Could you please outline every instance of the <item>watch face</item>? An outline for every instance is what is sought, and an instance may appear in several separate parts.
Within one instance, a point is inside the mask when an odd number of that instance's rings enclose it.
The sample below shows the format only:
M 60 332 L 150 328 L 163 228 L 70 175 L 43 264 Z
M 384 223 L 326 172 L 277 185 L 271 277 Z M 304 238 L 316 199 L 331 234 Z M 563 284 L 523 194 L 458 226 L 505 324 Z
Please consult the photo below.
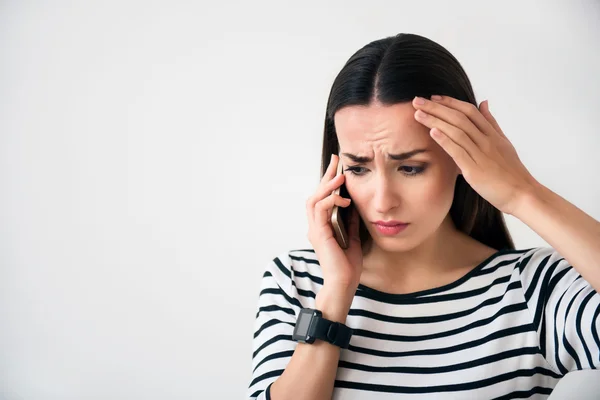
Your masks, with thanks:
M 309 330 L 311 321 L 313 317 L 313 310 L 301 310 L 291 339 L 298 341 L 302 341 L 306 340 Z

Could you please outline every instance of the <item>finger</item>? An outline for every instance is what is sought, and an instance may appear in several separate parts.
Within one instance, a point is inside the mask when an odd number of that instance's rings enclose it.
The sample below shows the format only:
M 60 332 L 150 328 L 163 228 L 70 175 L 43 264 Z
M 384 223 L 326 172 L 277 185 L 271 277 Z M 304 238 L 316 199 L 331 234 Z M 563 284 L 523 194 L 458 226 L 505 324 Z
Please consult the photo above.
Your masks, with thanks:
M 415 113 L 419 121 L 429 128 L 436 128 L 447 136 L 451 138 L 453 142 L 461 146 L 472 159 L 476 162 L 479 160 L 481 153 L 480 147 L 484 146 L 483 141 L 488 139 L 485 136 L 481 135 L 479 147 L 473 140 L 471 136 L 465 133 L 462 129 L 455 125 L 449 123 L 432 115 L 422 116 L 422 112 L 419 110 Z
M 477 106 L 469 102 L 459 100 L 449 96 L 441 96 L 441 99 L 431 99 L 432 102 L 445 106 L 448 108 L 456 110 L 467 116 L 468 118 L 479 130 L 486 135 L 493 135 L 495 132 L 495 128 L 480 111 Z
M 484 116 L 492 126 L 497 133 L 501 136 L 507 139 L 508 139 L 500 127 L 495 118 L 491 113 L 489 110 L 489 102 L 490 101 L 486 100 L 485 101 L 481 103 L 480 108 L 481 111 Z M 485 104 L 485 109 L 483 106 L 484 102 Z
M 332 209 L 334 205 L 342 207 L 346 207 L 352 202 L 348 199 L 345 199 L 341 196 L 333 194 L 320 201 L 315 205 L 315 225 L 318 230 L 329 223 L 328 215 L 328 211 Z
M 313 203 L 310 208 L 313 209 L 315 204 L 327 195 L 335 188 L 326 191 L 325 187 L 329 188 L 332 180 L 335 180 L 339 161 L 339 157 L 335 154 L 332 153 L 330 163 L 321 180 L 318 186 L 315 194 L 315 198 Z
M 334 177 L 327 182 L 321 183 L 312 197 L 308 200 L 307 205 L 307 213 L 310 219 L 314 219 L 314 209 L 316 204 L 327 196 L 328 196 L 336 189 L 345 181 L 345 175 L 340 175 Z
M 464 177 L 464 171 L 469 171 L 476 167 L 475 162 L 463 147 L 458 144 L 450 137 L 435 127 L 431 132 L 432 137 L 453 159 L 463 174 Z
M 330 162 L 326 171 L 321 180 L 321 183 L 326 182 L 332 179 L 335 175 L 337 168 L 338 156 L 332 153 L 331 157 Z
M 311 231 L 314 220 L 314 215 L 315 205 L 334 189 L 328 190 L 335 184 L 338 158 L 336 154 L 332 154 L 330 158 L 330 162 L 320 182 L 315 194 L 307 199 L 306 205 L 306 209 L 309 226 L 309 231 Z M 337 179 L 339 182 L 340 178 Z
M 435 114 L 427 112 L 423 109 L 420 109 L 415 112 L 415 118 L 424 125 L 430 128 L 436 127 L 450 135 L 450 130 L 463 132 L 473 144 L 476 147 L 481 148 L 487 139 L 487 135 L 484 134 L 471 122 L 467 116 L 456 110 L 450 110 L 443 115 L 439 112 L 439 108 L 437 111 L 432 110 Z M 471 151 L 471 149 L 466 149 L 467 151 Z
M 309 215 L 310 219 L 312 219 L 312 213 L 315 203 L 322 199 L 326 195 L 320 195 L 321 189 L 323 186 L 335 178 L 335 171 L 337 171 L 337 163 L 334 162 L 337 155 L 333 154 L 332 153 L 328 167 L 325 172 L 320 181 L 315 194 L 308 199 L 306 203 L 307 214 Z

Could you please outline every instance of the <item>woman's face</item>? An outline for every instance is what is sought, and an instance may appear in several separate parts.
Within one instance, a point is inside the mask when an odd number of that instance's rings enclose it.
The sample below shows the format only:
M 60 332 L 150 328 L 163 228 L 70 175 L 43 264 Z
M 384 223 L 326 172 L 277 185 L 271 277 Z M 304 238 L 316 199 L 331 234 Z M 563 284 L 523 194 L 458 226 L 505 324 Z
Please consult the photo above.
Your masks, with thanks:
M 343 164 L 347 190 L 376 245 L 385 251 L 398 252 L 410 250 L 435 233 L 447 216 L 452 204 L 456 179 L 460 171 L 453 160 L 429 135 L 429 129 L 414 118 L 415 109 L 410 102 L 387 106 L 376 104 L 368 106 L 348 106 L 337 111 L 334 120 L 340 148 L 340 160 Z M 410 224 L 403 231 L 393 236 L 379 234 L 373 222 L 395 220 Z M 403 160 L 390 159 L 387 155 L 411 152 L 415 150 L 426 150 Z M 357 162 L 343 153 L 367 158 L 371 161 Z

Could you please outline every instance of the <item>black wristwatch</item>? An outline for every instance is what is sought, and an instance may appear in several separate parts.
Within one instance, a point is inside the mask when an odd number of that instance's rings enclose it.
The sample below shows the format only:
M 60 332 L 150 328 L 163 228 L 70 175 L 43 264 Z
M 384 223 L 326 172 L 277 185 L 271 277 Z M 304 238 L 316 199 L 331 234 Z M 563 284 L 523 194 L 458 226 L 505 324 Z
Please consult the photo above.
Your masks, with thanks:
M 300 312 L 292 336 L 292 340 L 304 343 L 312 344 L 317 339 L 323 340 L 334 345 L 344 348 L 348 348 L 350 340 L 353 330 L 347 326 L 341 323 L 328 320 L 322 317 L 322 312 L 318 310 L 309 308 L 303 308 Z

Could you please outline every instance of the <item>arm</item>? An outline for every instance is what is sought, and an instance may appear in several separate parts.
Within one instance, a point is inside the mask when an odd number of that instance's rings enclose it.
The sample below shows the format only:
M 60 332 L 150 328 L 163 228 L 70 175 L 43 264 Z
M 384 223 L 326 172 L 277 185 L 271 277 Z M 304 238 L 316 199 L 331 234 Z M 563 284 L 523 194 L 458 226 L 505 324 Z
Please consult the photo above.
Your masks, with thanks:
M 313 344 L 298 343 L 290 362 L 281 376 L 273 384 L 270 391 L 271 399 L 276 400 L 296 399 L 319 400 L 331 399 L 340 355 L 340 348 L 336 346 L 317 339 Z M 316 308 L 322 311 L 324 318 L 339 322 L 345 323 L 352 299 L 348 290 L 346 293 L 323 287 L 316 296 Z
M 525 297 L 533 318 L 533 323 L 538 335 L 541 352 L 554 371 L 563 375 L 570 371 L 600 367 L 600 316 L 600 223 L 569 202 L 541 184 L 537 184 L 520 198 L 513 215 L 525 223 L 550 244 L 551 248 L 541 248 L 522 260 L 520 264 L 521 276 Z
M 455 161 L 467 183 L 480 195 L 501 211 L 514 216 L 524 222 L 561 254 L 592 286 L 596 291 L 600 293 L 600 223 L 537 181 L 524 166 L 518 156 L 516 151 L 489 110 L 489 105 L 486 100 L 479 106 L 447 96 L 432 96 L 432 101 L 419 98 L 414 99 L 413 106 L 418 109 L 414 117 L 430 129 L 433 138 Z
M 560 196 L 541 184 L 537 184 L 529 191 L 524 193 L 515 210 L 512 214 L 526 224 L 561 254 L 596 291 L 600 293 L 600 223 Z
M 562 373 L 576 368 L 581 370 L 586 364 L 581 362 L 583 352 L 588 365 L 593 368 L 600 367 L 600 340 L 598 334 L 600 323 L 600 223 L 537 181 L 524 166 L 514 148 L 490 111 L 488 101 L 481 102 L 480 106 L 448 96 L 432 96 L 431 101 L 416 97 L 412 103 L 417 110 L 414 117 L 430 129 L 430 135 L 454 160 L 468 184 L 482 197 L 501 211 L 520 219 L 551 245 L 550 249 L 535 252 L 520 261 L 519 270 L 525 299 L 534 317 L 533 324 L 539 336 L 541 352 L 549 363 Z
M 292 279 L 291 259 L 286 255 L 281 255 L 268 265 L 262 280 L 253 342 L 252 373 L 252 380 L 248 388 L 248 398 L 259 400 L 271 399 L 275 400 L 298 399 L 331 399 L 341 348 L 316 339 L 313 344 L 298 343 L 291 339 L 298 313 L 303 306 L 299 300 L 298 290 Z M 336 288 L 323 285 L 315 297 L 315 308 L 321 310 L 324 318 L 344 323 L 357 288 Z

